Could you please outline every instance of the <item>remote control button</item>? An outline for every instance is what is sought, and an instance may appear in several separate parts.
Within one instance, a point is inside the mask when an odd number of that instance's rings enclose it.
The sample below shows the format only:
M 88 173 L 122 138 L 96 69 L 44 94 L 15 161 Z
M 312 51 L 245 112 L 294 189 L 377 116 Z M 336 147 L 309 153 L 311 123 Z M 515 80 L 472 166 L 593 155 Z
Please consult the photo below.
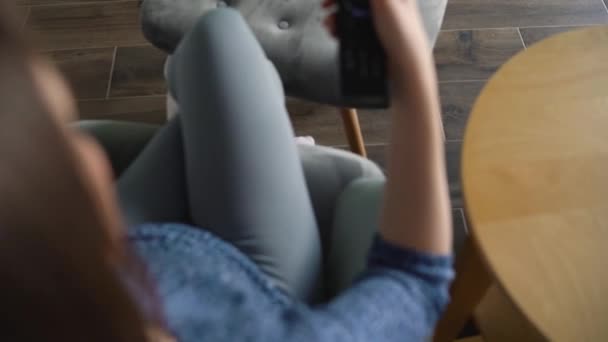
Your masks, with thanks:
M 363 63 L 360 68 L 360 76 L 365 79 L 369 78 L 369 66 L 367 63 Z
M 345 52 L 345 67 L 348 69 L 356 69 L 356 65 L 357 65 L 356 59 L 352 51 L 348 50 L 346 51 Z
M 381 78 L 382 76 L 382 68 L 381 64 L 378 59 L 375 59 L 372 64 L 371 67 L 371 73 L 372 77 L 377 78 Z
M 357 7 L 353 6 L 351 9 L 351 16 L 352 14 L 353 18 L 362 19 L 366 19 L 370 17 L 370 13 L 368 9 Z

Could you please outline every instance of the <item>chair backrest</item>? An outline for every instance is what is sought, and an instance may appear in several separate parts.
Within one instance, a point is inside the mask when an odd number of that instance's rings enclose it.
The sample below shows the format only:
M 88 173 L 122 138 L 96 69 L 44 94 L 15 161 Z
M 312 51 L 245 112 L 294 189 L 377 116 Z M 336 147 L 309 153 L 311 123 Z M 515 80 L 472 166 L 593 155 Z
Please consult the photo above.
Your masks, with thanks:
M 144 35 L 154 45 L 170 53 L 174 50 L 184 34 L 191 28 L 196 19 L 207 11 L 224 6 L 230 6 L 240 11 L 247 21 L 264 49 L 268 57 L 275 65 L 282 79 L 287 94 L 313 101 L 347 107 L 363 107 L 359 104 L 345 101 L 341 95 L 338 71 L 338 44 L 326 31 L 321 24 L 323 13 L 319 0 L 161 0 L 143 0 L 141 16 Z M 448 0 L 419 0 L 420 5 L 429 39 L 433 44 L 437 37 Z

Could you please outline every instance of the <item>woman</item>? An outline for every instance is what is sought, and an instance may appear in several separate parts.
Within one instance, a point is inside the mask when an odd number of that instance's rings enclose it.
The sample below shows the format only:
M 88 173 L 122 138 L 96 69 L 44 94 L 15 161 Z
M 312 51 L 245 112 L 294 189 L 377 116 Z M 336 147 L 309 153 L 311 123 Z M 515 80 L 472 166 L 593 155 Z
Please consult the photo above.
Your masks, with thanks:
M 451 277 L 451 221 L 443 155 L 443 146 L 435 72 L 415 0 L 371 0 L 378 33 L 388 55 L 393 89 L 392 108 L 393 128 L 389 156 L 388 179 L 380 231 L 370 252 L 369 265 L 358 281 L 331 302 L 313 307 L 304 304 L 315 286 L 308 275 L 319 268 L 318 233 L 284 108 L 282 91 L 275 73 L 243 20 L 233 10 L 216 10 L 202 18 L 180 45 L 170 68 L 170 83 L 180 105 L 180 115 L 159 132 L 118 182 L 118 190 L 132 228 L 124 231 L 106 160 L 94 142 L 64 125 L 75 116 L 74 104 L 63 81 L 49 63 L 27 51 L 6 20 L 0 20 L 0 162 L 0 195 L 0 290 L 3 306 L 1 339 L 8 341 L 154 341 L 158 340 L 195 341 L 393 341 L 427 339 L 447 300 L 447 290 Z M 239 179 L 232 173 L 247 168 L 247 180 Z M 333 31 L 333 15 L 325 22 Z

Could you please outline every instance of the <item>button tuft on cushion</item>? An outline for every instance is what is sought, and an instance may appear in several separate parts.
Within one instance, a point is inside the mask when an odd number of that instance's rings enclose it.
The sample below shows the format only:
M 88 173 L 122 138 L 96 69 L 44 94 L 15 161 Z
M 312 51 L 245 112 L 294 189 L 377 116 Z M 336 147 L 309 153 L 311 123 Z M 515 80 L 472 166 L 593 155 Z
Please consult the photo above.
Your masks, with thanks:
M 278 26 L 279 28 L 284 30 L 289 28 L 290 26 L 289 22 L 285 20 L 281 20 L 278 24 Z

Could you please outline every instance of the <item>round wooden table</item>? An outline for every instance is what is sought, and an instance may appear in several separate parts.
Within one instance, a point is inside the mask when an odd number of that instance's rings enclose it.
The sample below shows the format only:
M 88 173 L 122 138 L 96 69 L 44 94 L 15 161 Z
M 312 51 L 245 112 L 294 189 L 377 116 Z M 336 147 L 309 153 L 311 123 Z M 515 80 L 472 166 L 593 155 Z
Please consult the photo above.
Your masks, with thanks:
M 534 330 L 534 339 L 557 341 L 608 341 L 608 27 L 595 27 L 554 36 L 522 52 L 506 63 L 488 83 L 477 100 L 468 123 L 463 149 L 462 167 L 464 196 L 472 233 L 466 249 L 458 262 L 458 275 L 453 287 L 453 302 L 440 322 L 436 336 L 437 341 L 451 339 L 465 319 L 475 308 L 491 284 L 495 285 L 518 313 L 528 321 Z

